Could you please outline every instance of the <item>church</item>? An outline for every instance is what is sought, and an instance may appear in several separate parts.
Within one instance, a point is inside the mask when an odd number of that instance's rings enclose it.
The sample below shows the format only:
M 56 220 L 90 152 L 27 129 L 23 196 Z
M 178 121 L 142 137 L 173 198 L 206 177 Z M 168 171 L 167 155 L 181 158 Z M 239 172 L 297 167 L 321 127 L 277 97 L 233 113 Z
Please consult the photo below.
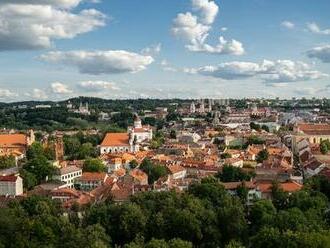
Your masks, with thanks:
M 140 144 L 145 141 L 151 141 L 153 134 L 152 128 L 148 125 L 142 125 L 142 122 L 139 116 L 136 113 L 134 116 L 134 122 L 133 126 L 128 127 L 127 133 L 107 133 L 100 146 L 100 154 L 110 153 L 114 153 L 129 152 L 134 153 L 138 152 L 140 148 Z

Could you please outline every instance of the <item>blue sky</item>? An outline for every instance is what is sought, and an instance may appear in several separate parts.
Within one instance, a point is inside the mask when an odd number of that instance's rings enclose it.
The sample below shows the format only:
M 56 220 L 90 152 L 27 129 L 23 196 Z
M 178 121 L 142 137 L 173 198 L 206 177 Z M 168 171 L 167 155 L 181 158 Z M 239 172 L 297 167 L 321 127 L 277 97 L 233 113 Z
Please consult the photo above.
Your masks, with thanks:
M 307 0 L 221 0 L 168 0 L 105 0 L 101 1 L 89 0 L 2 0 L 0 6 L 0 101 L 35 100 L 58 100 L 81 95 L 109 98 L 134 98 L 145 97 L 170 98 L 174 97 L 187 98 L 213 98 L 274 97 L 287 98 L 294 97 L 330 97 L 330 21 L 329 17 L 330 1 L 326 0 L 311 1 Z

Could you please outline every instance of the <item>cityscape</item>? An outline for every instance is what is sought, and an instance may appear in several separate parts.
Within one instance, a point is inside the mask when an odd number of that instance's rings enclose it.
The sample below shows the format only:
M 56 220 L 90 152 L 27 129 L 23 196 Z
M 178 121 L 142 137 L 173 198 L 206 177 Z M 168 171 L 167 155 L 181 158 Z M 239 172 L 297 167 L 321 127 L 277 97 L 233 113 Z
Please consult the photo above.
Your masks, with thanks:
M 330 44 L 329 1 L 285 0 L 194 0 L 172 1 L 148 0 L 0 0 L 0 176 L 0 248 L 41 247 L 138 248 L 330 248 Z

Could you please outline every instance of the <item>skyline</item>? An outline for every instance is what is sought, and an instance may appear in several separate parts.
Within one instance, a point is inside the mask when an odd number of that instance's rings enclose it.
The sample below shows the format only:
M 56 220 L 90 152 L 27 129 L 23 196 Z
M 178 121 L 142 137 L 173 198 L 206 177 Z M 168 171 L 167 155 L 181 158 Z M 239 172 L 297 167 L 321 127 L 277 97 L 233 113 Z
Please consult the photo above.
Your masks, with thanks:
M 2 69 L 0 76 L 0 101 L 5 102 L 28 100 L 61 100 L 79 96 L 92 96 L 110 99 L 115 98 L 228 98 L 261 97 L 281 98 L 302 97 L 330 97 L 329 75 L 330 71 L 330 24 L 326 17 L 330 7 L 330 2 L 323 0 L 313 3 L 307 0 L 287 2 L 283 0 L 277 1 L 258 0 L 248 1 L 241 0 L 231 1 L 192 0 L 178 1 L 145 0 L 143 6 L 139 0 L 133 0 L 129 2 L 116 0 L 107 1 L 57 0 L 5 0 L 0 3 L 0 65 Z

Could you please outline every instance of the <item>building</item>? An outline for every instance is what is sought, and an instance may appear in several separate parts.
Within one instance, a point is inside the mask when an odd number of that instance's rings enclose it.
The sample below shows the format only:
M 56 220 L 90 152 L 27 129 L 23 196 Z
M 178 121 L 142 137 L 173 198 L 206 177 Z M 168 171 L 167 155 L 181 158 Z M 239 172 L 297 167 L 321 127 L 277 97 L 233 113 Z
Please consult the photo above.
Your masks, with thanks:
M 301 140 L 306 139 L 311 144 L 319 144 L 324 140 L 330 140 L 330 124 L 322 124 L 306 123 L 302 123 L 294 126 L 294 133 L 295 133 L 292 137 L 292 148 L 295 153 L 298 153 L 298 144 Z
M 106 173 L 102 172 L 84 172 L 81 176 L 75 180 L 75 185 L 77 189 L 85 191 L 89 191 L 94 189 L 101 185 L 103 185 L 106 181 L 108 177 L 108 176 Z
M 130 152 L 135 153 L 139 151 L 139 144 L 145 141 L 151 141 L 153 134 L 152 128 L 148 125 L 142 125 L 141 120 L 138 115 L 134 115 L 134 125 L 128 128 L 128 133 L 107 133 L 100 146 L 100 154 L 111 153 L 115 153 Z
M 139 146 L 137 143 L 129 133 L 107 133 L 105 137 L 100 145 L 100 154 L 110 153 L 131 152 L 135 152 L 139 151 Z
M 8 176 L 0 176 L 0 195 L 13 196 L 22 195 L 23 193 L 23 181 L 21 177 L 20 176 L 10 175 Z
M 179 165 L 175 164 L 173 165 L 168 165 L 167 168 L 171 176 L 171 178 L 176 180 L 177 179 L 181 179 L 185 178 L 187 174 L 187 170 L 183 167 Z
M 28 148 L 35 140 L 35 138 L 33 130 L 29 130 L 27 134 L 17 134 L 19 133 L 12 134 L 0 134 L 0 156 L 8 156 L 12 155 L 16 157 L 18 156 L 16 155 L 25 155 Z
M 58 170 L 58 174 L 54 176 L 54 180 L 55 179 L 65 183 L 65 187 L 72 188 L 74 188 L 74 183 L 76 178 L 81 177 L 82 173 L 82 169 L 75 166 L 66 166 L 68 167 L 64 167 Z
M 142 122 L 140 118 L 137 114 L 135 114 L 134 119 L 134 124 L 132 127 L 128 127 L 128 132 L 138 144 L 144 141 L 148 141 L 152 140 L 153 133 L 152 128 L 148 125 L 142 125 Z

